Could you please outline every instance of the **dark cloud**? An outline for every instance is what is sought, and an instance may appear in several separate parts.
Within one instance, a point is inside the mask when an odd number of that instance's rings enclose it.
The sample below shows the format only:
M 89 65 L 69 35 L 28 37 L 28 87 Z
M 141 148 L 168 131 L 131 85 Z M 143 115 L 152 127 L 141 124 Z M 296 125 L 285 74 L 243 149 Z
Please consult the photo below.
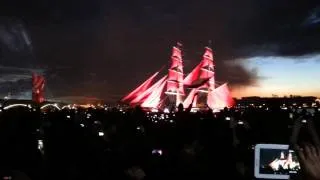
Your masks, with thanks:
M 118 1 L 98 0 L 45 0 L 39 1 L 5 0 L 0 3 L 0 12 L 7 17 L 15 17 L 19 22 L 4 23 L 8 28 L 4 31 L 0 28 L 1 50 L 0 65 L 44 69 L 53 96 L 62 96 L 79 95 L 109 98 L 108 94 L 124 94 L 163 65 L 168 63 L 172 45 L 177 41 L 183 41 L 186 73 L 201 60 L 204 46 L 208 45 L 208 40 L 213 40 L 212 46 L 216 53 L 217 73 L 218 81 L 228 81 L 232 86 L 255 84 L 259 78 L 257 74 L 258 70 L 248 70 L 242 65 L 226 63 L 232 60 L 255 56 L 297 56 L 316 53 L 320 51 L 320 28 L 319 23 L 315 23 L 319 17 L 317 8 L 320 4 L 317 0 L 300 1 L 296 0 L 223 0 L 171 1 L 167 0 L 155 1 L 140 0 L 136 1 L 122 0 Z M 23 36 L 24 32 L 28 32 L 32 41 L 33 49 L 28 48 L 28 40 Z M 13 53 L 12 47 L 19 47 L 19 53 Z M 12 31 L 12 27 L 20 27 L 16 31 Z
M 6 66 L 1 66 L 0 64 L 0 97 L 6 96 L 9 94 L 13 97 L 18 98 L 22 98 L 26 99 L 26 98 L 30 99 L 31 97 L 31 86 L 32 72 L 37 72 L 35 73 L 43 74 L 44 70 L 42 69 L 22 68 Z
M 311 27 L 318 25 L 320 22 L 320 7 L 317 7 L 311 11 L 309 15 L 304 22 L 303 25 L 308 27 L 312 26 Z
M 1 82 L 0 91 L 2 96 L 5 96 L 9 94 L 16 96 L 26 92 L 31 92 L 31 79 L 23 78 L 19 79 L 15 79 L 15 81 L 9 81 Z M 29 98 L 31 99 L 31 95 Z

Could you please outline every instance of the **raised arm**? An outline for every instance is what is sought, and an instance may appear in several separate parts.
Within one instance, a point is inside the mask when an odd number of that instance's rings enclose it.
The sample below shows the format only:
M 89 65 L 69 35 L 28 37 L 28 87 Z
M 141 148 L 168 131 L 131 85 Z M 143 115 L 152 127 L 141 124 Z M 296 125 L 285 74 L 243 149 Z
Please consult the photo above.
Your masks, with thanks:
M 310 180 L 320 180 L 320 142 L 319 137 L 314 126 L 313 119 L 314 118 L 310 117 L 307 122 L 307 127 L 311 136 L 312 140 L 312 141 L 314 145 L 309 144 L 304 146 L 305 147 L 301 148 L 296 145 L 295 146 L 296 151 L 298 155 L 300 164 L 302 168 L 303 175 L 304 175 L 303 179 Z M 293 144 L 296 144 L 299 132 L 295 132 L 295 128 L 293 131 L 293 141 L 291 142 L 296 142 Z M 297 129 L 298 127 L 300 131 L 301 124 L 300 127 L 297 124 Z
M 290 139 L 290 143 L 293 145 L 296 145 L 298 140 L 299 133 L 301 128 L 301 121 L 303 117 L 301 116 L 297 118 L 294 122 L 292 130 L 292 134 Z

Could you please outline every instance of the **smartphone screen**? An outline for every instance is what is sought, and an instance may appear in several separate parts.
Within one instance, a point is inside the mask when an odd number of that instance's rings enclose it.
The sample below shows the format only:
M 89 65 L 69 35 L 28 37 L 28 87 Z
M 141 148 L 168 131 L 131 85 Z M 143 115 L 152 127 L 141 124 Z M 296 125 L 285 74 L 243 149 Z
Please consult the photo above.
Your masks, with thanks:
M 275 174 L 288 175 L 297 173 L 300 168 L 300 163 L 299 165 L 298 159 L 294 151 L 290 150 L 276 149 L 261 149 L 260 152 L 260 173 L 265 174 Z
M 162 150 L 158 149 L 154 149 L 153 151 L 152 149 L 152 154 L 154 155 L 161 156 L 163 154 Z
M 257 178 L 272 179 L 289 179 L 290 175 L 296 174 L 300 169 L 300 165 L 296 153 L 292 150 L 290 150 L 288 145 L 266 144 L 258 144 L 255 149 L 255 175 Z

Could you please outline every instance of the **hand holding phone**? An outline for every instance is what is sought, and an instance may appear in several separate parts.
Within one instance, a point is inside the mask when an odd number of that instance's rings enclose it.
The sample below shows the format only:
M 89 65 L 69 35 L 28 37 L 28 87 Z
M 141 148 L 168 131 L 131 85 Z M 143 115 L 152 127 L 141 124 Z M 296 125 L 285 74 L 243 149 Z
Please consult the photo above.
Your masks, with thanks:
M 320 179 L 320 149 L 317 147 L 310 145 L 308 145 L 301 149 L 297 147 L 297 152 L 299 155 L 301 163 L 302 164 L 304 168 L 304 172 L 310 179 L 314 179 L 315 180 Z
M 298 147 L 297 145 L 297 141 L 301 127 L 301 120 L 302 116 L 296 120 L 294 125 L 292 134 L 291 139 L 291 143 L 295 146 L 295 150 L 296 150 L 299 157 L 300 162 L 303 167 L 304 171 L 303 171 L 307 177 L 309 177 L 312 179 L 320 179 L 320 140 L 315 128 L 312 117 L 309 117 L 307 123 L 308 132 L 310 133 L 313 143 L 316 146 L 308 145 L 303 148 L 303 149 Z

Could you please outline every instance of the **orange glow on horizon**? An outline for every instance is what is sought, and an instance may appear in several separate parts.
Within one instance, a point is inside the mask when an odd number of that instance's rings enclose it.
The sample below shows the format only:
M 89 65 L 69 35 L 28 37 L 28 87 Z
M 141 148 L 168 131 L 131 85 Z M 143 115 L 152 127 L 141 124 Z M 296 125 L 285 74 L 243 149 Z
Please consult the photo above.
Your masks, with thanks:
M 298 90 L 294 91 L 278 89 L 279 90 L 276 89 L 269 91 L 270 90 L 263 87 L 252 86 L 250 87 L 246 87 L 232 88 L 231 93 L 232 91 L 232 96 L 236 98 L 247 97 L 254 96 L 267 97 L 271 97 L 274 95 L 276 95 L 280 97 L 293 95 L 304 96 L 311 96 L 320 97 L 320 92 L 318 91 L 313 91 L 303 90 L 305 91 Z

